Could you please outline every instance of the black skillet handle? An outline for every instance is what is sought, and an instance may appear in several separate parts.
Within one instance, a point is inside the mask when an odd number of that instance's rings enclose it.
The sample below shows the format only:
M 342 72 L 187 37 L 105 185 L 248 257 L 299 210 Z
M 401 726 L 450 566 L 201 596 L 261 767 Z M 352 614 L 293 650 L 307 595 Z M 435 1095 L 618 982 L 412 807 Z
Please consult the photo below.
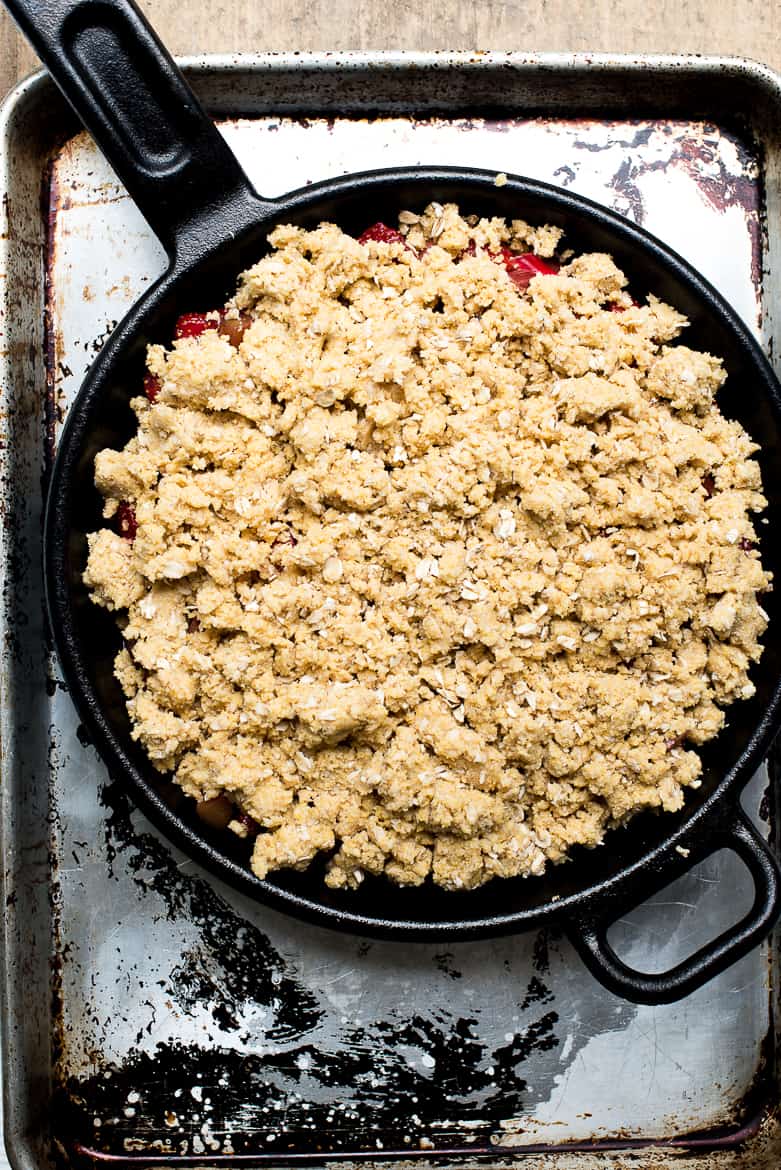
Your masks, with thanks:
M 188 86 L 181 73 L 132 0 L 5 0 L 6 6 L 105 155 L 171 257 L 197 255 L 203 243 L 214 244 L 214 223 L 227 239 L 247 223 L 259 218 L 261 206 L 238 162 Z
M 652 1004 L 669 1003 L 683 998 L 729 967 L 764 939 L 776 922 L 781 911 L 781 875 L 777 861 L 766 844 L 739 808 L 731 820 L 713 835 L 708 834 L 707 849 L 700 851 L 693 847 L 686 869 L 713 852 L 726 847 L 736 853 L 747 867 L 754 881 L 755 893 L 752 908 L 737 925 L 726 930 L 691 956 L 668 971 L 656 974 L 641 973 L 632 969 L 618 957 L 606 938 L 608 929 L 617 918 L 643 899 L 621 898 L 620 903 L 607 899 L 570 920 L 566 927 L 567 933 L 587 967 L 604 986 L 624 998 L 639 1003 Z

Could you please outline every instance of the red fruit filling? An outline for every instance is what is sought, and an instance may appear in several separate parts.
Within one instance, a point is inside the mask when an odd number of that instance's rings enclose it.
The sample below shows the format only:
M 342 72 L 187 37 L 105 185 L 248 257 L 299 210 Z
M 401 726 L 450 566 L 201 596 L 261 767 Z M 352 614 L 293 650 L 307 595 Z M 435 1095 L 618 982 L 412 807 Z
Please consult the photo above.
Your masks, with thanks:
M 158 376 L 148 373 L 144 376 L 143 385 L 145 394 L 150 403 L 154 403 L 161 389 L 162 385 L 161 379 Z
M 607 306 L 611 312 L 618 313 L 624 312 L 628 306 L 622 305 L 611 301 Z M 633 298 L 631 298 L 631 307 L 640 307 L 639 303 Z
M 294 547 L 298 544 L 298 540 L 292 531 L 288 527 L 276 536 L 271 546 L 272 552 L 277 554 L 270 558 L 272 564 L 278 571 L 282 571 L 284 567 L 284 561 L 280 554 L 285 547 Z
M 394 242 L 406 244 L 405 238 L 398 230 L 393 228 L 382 222 L 377 222 L 366 229 L 358 238 L 359 243 L 364 244 L 371 241 L 392 243 Z
M 535 275 L 552 275 L 559 272 L 559 264 L 554 260 L 545 260 L 533 253 L 515 253 L 504 247 L 497 254 L 485 248 L 492 259 L 503 264 L 514 284 L 521 290 L 525 290 Z M 409 247 L 403 235 L 397 230 L 380 221 L 365 230 L 358 238 L 358 243 L 366 243 L 371 240 L 383 242 L 399 242 Z M 457 259 L 476 255 L 476 245 L 474 239 L 470 239 L 466 247 Z M 431 246 L 429 242 L 423 250 L 424 252 Z
M 514 284 L 521 290 L 526 290 L 535 275 L 553 275 L 558 273 L 560 266 L 556 260 L 545 260 L 533 253 L 514 253 L 508 248 L 502 247 L 499 252 L 493 252 L 485 246 L 484 251 L 496 262 L 503 264 Z M 475 256 L 477 251 L 475 240 L 471 238 L 467 246 L 461 253 L 458 259 Z
M 179 317 L 176 323 L 174 335 L 175 339 L 199 336 L 208 330 L 215 330 L 237 349 L 240 344 L 246 330 L 252 322 L 249 314 L 241 313 L 237 316 L 228 316 L 225 310 L 219 310 L 219 317 L 215 319 L 214 315 L 208 316 L 203 313 L 186 313 Z
M 515 254 L 509 253 L 507 249 L 502 249 L 502 261 L 513 283 L 521 290 L 525 290 L 535 276 L 557 274 L 560 266 L 554 261 L 546 261 L 532 253 Z
M 286 528 L 277 535 L 272 543 L 272 548 L 277 548 L 281 546 L 287 546 L 294 547 L 298 544 L 298 540 L 291 529 Z
M 137 532 L 137 523 L 135 510 L 133 506 L 126 502 L 121 502 L 118 507 L 116 515 L 118 531 L 121 537 L 131 542 L 134 540 Z
M 739 541 L 739 546 L 743 552 L 747 552 L 755 550 L 757 548 L 757 544 L 745 537 L 742 537 Z
M 206 314 L 193 312 L 183 314 L 177 319 L 174 332 L 174 338 L 178 339 L 199 336 L 207 330 L 218 328 L 219 321 L 212 318 L 207 318 Z
M 244 812 L 240 812 L 235 819 L 245 828 L 248 837 L 256 837 L 260 830 L 259 824 L 248 814 Z

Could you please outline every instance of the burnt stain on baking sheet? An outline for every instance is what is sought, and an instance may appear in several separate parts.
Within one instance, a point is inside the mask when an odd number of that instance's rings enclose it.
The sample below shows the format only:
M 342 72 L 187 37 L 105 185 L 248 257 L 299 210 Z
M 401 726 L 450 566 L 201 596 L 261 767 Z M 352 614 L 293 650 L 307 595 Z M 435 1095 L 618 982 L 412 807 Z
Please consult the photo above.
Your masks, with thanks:
M 300 1045 L 282 1054 L 248 1055 L 224 1048 L 199 1049 L 175 1043 L 160 1044 L 154 1053 L 133 1053 L 121 1067 L 107 1069 L 87 1080 L 69 1081 L 59 1103 L 66 1130 L 106 1152 L 122 1152 L 127 1138 L 143 1133 L 149 1142 L 175 1136 L 177 1153 L 202 1153 L 205 1136 L 210 1149 L 224 1151 L 227 1139 L 236 1154 L 276 1149 L 300 1152 L 377 1150 L 377 1143 L 403 1145 L 405 1136 L 428 1137 L 436 1146 L 468 1141 L 487 1146 L 497 1125 L 511 1112 L 523 1111 L 529 1086 L 522 1074 L 523 1060 L 534 1052 L 556 1048 L 556 1012 L 547 1012 L 511 1043 L 490 1049 L 476 1037 L 476 1020 L 458 1017 L 440 1024 L 420 1016 L 347 1030 L 339 1049 L 330 1051 L 316 1044 Z M 425 1065 L 408 1054 L 423 1047 L 431 1056 Z
M 461 971 L 455 966 L 453 954 L 449 952 L 444 952 L 434 955 L 434 963 L 438 970 L 447 975 L 454 980 L 460 980 L 463 976 Z
M 445 995 L 428 1012 L 388 1013 L 386 1019 L 327 1028 L 322 1005 L 285 1037 L 249 1052 L 231 1043 L 232 1026 L 219 1023 L 223 1036 L 190 1043 L 168 1040 L 149 1049 L 138 1043 L 119 1064 L 106 1061 L 96 1043 L 89 1075 L 65 1078 L 56 1098 L 54 1125 L 80 1157 L 94 1166 L 106 1158 L 194 1164 L 199 1158 L 218 1165 L 232 1160 L 330 1156 L 369 1158 L 426 1152 L 433 1157 L 470 1149 L 477 1156 L 572 1150 L 733 1148 L 757 1132 L 766 1108 L 769 1064 L 763 1063 L 749 1094 L 712 1129 L 687 1132 L 684 1115 L 679 1117 L 681 1136 L 647 1144 L 622 1133 L 591 1141 L 562 1142 L 551 1127 L 549 1142 L 520 1147 L 505 1140 L 505 1119 L 528 1116 L 536 1100 L 548 1098 L 586 1042 L 578 1039 L 565 1061 L 561 1057 L 560 1025 L 576 1017 L 590 1019 L 589 1035 L 627 1026 L 637 1009 L 611 1000 L 594 987 L 588 1003 L 568 1004 L 561 1022 L 549 980 L 557 956 L 558 936 L 543 931 L 535 939 L 527 981 L 518 985 L 518 1007 L 528 1015 L 506 1043 L 485 1043 L 477 1017 L 449 1011 Z M 115 881 L 128 877 L 147 895 L 154 890 L 171 920 L 192 915 L 200 937 L 214 948 L 213 963 L 271 967 L 271 984 L 287 1003 L 319 1004 L 317 985 L 309 991 L 294 968 L 264 934 L 239 917 L 199 875 L 180 871 L 173 855 L 152 833 L 134 828 L 136 817 L 125 794 L 114 784 L 105 791 L 110 873 Z M 198 989 L 201 1006 L 221 992 L 237 1008 L 247 1004 L 245 973 L 237 969 L 234 982 L 211 978 Z M 193 983 L 185 978 L 183 995 L 176 967 L 162 994 L 172 1008 L 186 1015 Z M 433 964 L 444 961 L 448 972 L 459 970 L 462 947 L 430 955 Z M 254 946 L 230 950 L 231 931 L 254 930 Z M 150 986 L 150 999 L 160 1006 L 160 991 Z M 257 996 L 269 995 L 268 981 L 262 981 Z M 137 975 L 149 979 L 141 961 Z
M 63 350 L 62 332 L 58 324 L 55 303 L 55 274 L 58 262 L 57 243 L 57 225 L 61 207 L 62 197 L 57 168 L 52 161 L 44 172 L 41 197 L 44 211 L 45 236 L 44 241 L 44 342 L 45 396 L 44 400 L 45 464 L 43 471 L 43 487 L 45 492 L 49 472 L 55 456 L 57 425 L 62 422 L 63 413 L 58 394 L 58 359 Z
M 770 827 L 770 841 L 778 848 L 779 842 L 779 834 L 775 827 L 778 806 L 777 785 L 776 781 L 781 775 L 781 743 L 778 737 L 771 746 L 767 761 L 770 780 L 762 795 L 759 810 L 759 819 Z
M 435 1076 L 414 1072 L 384 1080 L 379 1092 L 371 1058 L 365 1055 L 349 1064 L 341 1051 L 342 1069 L 335 1070 L 321 1050 L 306 1047 L 290 1054 L 289 1070 L 296 1087 L 280 1095 L 274 1062 L 215 1049 L 204 1052 L 173 1044 L 159 1054 L 169 1066 L 163 1095 L 159 1092 L 157 1058 L 140 1053 L 119 1070 L 110 1070 L 57 1096 L 56 1115 L 59 1131 L 78 1135 L 77 1145 L 88 1148 L 92 1160 L 143 1152 L 155 1159 L 192 1162 L 192 1154 L 221 1164 L 226 1154 L 235 1159 L 315 1155 L 384 1156 L 426 1149 L 433 1155 L 471 1149 L 473 1156 L 565 1152 L 646 1151 L 650 1164 L 658 1150 L 702 1151 L 737 1150 L 759 1133 L 772 1108 L 772 1040 L 768 1037 L 758 1078 L 735 1111 L 735 1121 L 656 1139 L 640 1139 L 620 1131 L 608 1138 L 568 1142 L 538 1141 L 522 1146 L 509 1143 L 501 1132 L 490 1133 L 485 1121 L 494 1116 L 501 1122 L 502 1112 L 515 1093 L 520 1102 L 525 1084 L 517 1075 L 517 1053 L 495 1050 L 488 1054 L 473 1041 L 471 1020 L 456 1020 L 446 1038 L 447 1051 L 464 1056 L 473 1045 L 475 1060 L 459 1081 L 446 1068 Z M 344 1077 L 348 1072 L 361 1099 L 341 1099 L 326 1105 L 313 1100 L 311 1085 Z M 429 1022 L 412 1019 L 405 1030 L 407 1039 L 439 1039 Z M 227 1089 L 239 1079 L 252 1102 L 237 1110 Z M 544 1017 L 528 1045 L 550 1042 Z
M 425 1011 L 388 1010 L 384 1019 L 335 1019 L 316 983 L 310 988 L 263 931 L 239 915 L 199 874 L 181 870 L 169 849 L 147 828 L 138 828 L 128 797 L 115 783 L 104 790 L 108 871 L 112 879 L 132 881 L 171 921 L 185 918 L 196 926 L 199 942 L 175 964 L 162 992 L 167 1005 L 182 1016 L 218 1002 L 213 1018 L 218 1032 L 197 1043 L 169 1039 L 150 1048 L 141 1035 L 121 1063 L 104 1060 L 98 1043 L 88 1075 L 66 1077 L 57 1098 L 56 1126 L 94 1160 L 145 1155 L 166 1160 L 335 1155 L 370 1157 L 396 1151 L 472 1149 L 477 1154 L 521 1151 L 504 1137 L 507 1119 L 528 1116 L 537 1100 L 547 1100 L 591 1035 L 627 1026 L 637 1009 L 590 988 L 588 1003 L 556 1003 L 551 982 L 559 941 L 555 932 L 542 931 L 535 938 L 525 979 L 517 985 L 516 1005 L 524 1020 L 503 1042 L 486 1041 L 479 1016 L 451 1010 L 446 994 Z M 685 1136 L 664 1141 L 674 1148 L 736 1145 L 757 1131 L 767 1099 L 768 1065 L 763 1062 L 749 1094 L 712 1129 L 685 1134 L 685 1117 L 678 1117 Z M 250 1049 L 238 1019 L 246 1019 L 248 1003 L 272 1008 L 273 1020 L 261 1045 Z M 466 974 L 463 946 L 430 951 L 427 959 L 446 981 Z M 644 1143 L 618 1133 L 610 1138 L 576 1143 L 578 1149 L 636 1148 Z M 591 1024 L 563 1059 L 561 1027 L 586 1016 Z M 393 948 L 385 943 L 353 948 L 353 958 Z M 552 1127 L 549 1143 L 532 1148 L 548 1151 L 567 1149 Z M 159 989 L 150 986 L 150 1001 L 160 1006 Z M 141 961 L 138 978 L 149 978 Z
M 554 177 L 562 187 L 569 187 L 576 179 L 576 173 L 573 168 L 567 165 L 562 165 L 553 173 Z
M 269 1007 L 274 1004 L 274 1023 L 267 1034 L 269 1042 L 279 1042 L 304 1035 L 318 1025 L 322 1014 L 312 993 L 285 973 L 283 962 L 264 935 L 257 928 L 234 912 L 218 895 L 208 881 L 180 870 L 166 845 L 150 832 L 137 833 L 133 827 L 129 799 L 116 783 L 104 788 L 101 800 L 109 812 L 104 827 L 110 877 L 120 860 L 141 892 L 157 892 L 166 907 L 169 920 L 184 918 L 198 929 L 198 945 L 183 952 L 170 977 L 170 991 L 182 1013 L 191 1013 L 197 1006 L 210 1002 L 216 1025 L 227 1031 L 240 1031 L 239 1015 L 247 1004 Z
M 616 171 L 611 181 L 611 186 L 619 199 L 615 205 L 616 209 L 639 224 L 643 225 L 645 218 L 645 208 L 643 194 L 636 180 L 640 176 L 637 167 L 628 157 L 621 164 Z
M 63 213 L 76 207 L 93 205 L 95 200 L 79 201 L 71 187 L 64 191 L 60 176 L 63 163 L 73 153 L 79 139 L 86 136 L 78 135 L 52 157 L 44 170 L 41 189 L 41 208 L 44 231 L 43 299 L 44 303 L 44 358 L 45 392 L 43 414 L 45 438 L 43 478 L 43 490 L 45 495 L 50 470 L 54 460 L 58 433 L 65 417 L 66 409 L 63 394 L 63 382 L 74 373 L 63 359 L 65 348 L 58 298 L 62 296 L 64 262 L 60 254 L 60 240 L 63 229 Z M 100 332 L 83 340 L 82 347 L 92 358 L 97 356 L 116 327 L 117 319 L 107 318 Z M 128 198 L 123 192 L 114 198 L 101 193 L 100 205 Z M 89 300 L 87 288 L 82 286 L 82 299 Z
M 577 139 L 573 144 L 575 150 L 594 152 L 621 150 L 625 155 L 613 174 L 610 185 L 616 196 L 615 208 L 641 225 L 646 221 L 646 208 L 641 179 L 654 172 L 670 173 L 680 170 L 691 179 L 705 201 L 718 212 L 723 213 L 736 206 L 744 217 L 751 244 L 752 281 L 759 288 L 762 277 L 762 199 L 758 146 L 711 124 L 670 121 L 665 123 L 639 123 L 633 136 L 626 136 L 626 123 L 615 124 L 623 136 L 609 134 L 604 142 Z M 649 157 L 646 149 L 652 136 L 663 135 L 668 140 L 660 157 Z M 725 141 L 733 149 L 736 165 L 728 168 L 723 148 Z
M 162 1142 L 172 1155 L 321 1150 L 367 1152 L 425 1138 L 436 1148 L 461 1143 L 484 1148 L 504 1118 L 522 1113 L 547 1096 L 587 1039 L 576 1041 L 564 1061 L 561 1057 L 561 1022 L 548 977 L 557 939 L 541 931 L 535 942 L 528 970 L 514 993 L 518 1022 L 498 1041 L 485 1038 L 478 1003 L 472 1015 L 449 1005 L 446 995 L 426 1009 L 391 1004 L 383 1019 L 344 1018 L 313 981 L 311 988 L 259 927 L 239 915 L 199 873 L 180 869 L 174 855 L 153 832 L 135 826 L 136 816 L 122 788 L 112 783 L 101 794 L 106 809 L 105 840 L 109 879 L 131 881 L 172 921 L 186 919 L 197 931 L 197 944 L 183 950 L 165 981 L 162 1000 L 181 1017 L 210 1010 L 215 1030 L 200 1043 L 166 1040 L 151 1047 L 141 1030 L 122 1063 L 98 1062 L 84 1075 L 65 1077 L 58 1099 L 59 1130 L 104 1153 L 160 1149 Z M 465 978 L 463 945 L 447 951 L 421 947 L 420 959 L 448 980 Z M 349 962 L 393 962 L 394 944 L 374 943 L 367 948 L 351 943 Z M 248 1033 L 247 1022 L 256 1012 L 266 1013 L 262 1045 Z M 628 1021 L 635 1009 L 625 1004 L 610 1015 L 613 1025 Z M 160 988 L 150 988 L 151 1001 L 160 1005 Z M 137 966 L 138 978 L 149 979 L 142 959 Z

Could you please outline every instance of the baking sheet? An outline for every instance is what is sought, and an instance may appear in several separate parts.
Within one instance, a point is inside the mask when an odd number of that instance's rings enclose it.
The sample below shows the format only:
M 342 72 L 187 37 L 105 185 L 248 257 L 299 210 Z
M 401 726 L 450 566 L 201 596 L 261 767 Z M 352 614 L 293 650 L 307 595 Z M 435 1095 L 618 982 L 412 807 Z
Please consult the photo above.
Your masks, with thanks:
M 626 1004 L 600 989 L 555 931 L 447 947 L 370 942 L 304 926 L 235 894 L 166 844 L 110 781 L 80 728 L 54 667 L 47 684 L 36 572 L 37 452 L 44 456 L 95 349 L 145 285 L 162 270 L 163 252 L 85 135 L 66 140 L 46 177 L 46 236 L 31 224 L 31 249 L 45 244 L 48 397 L 34 394 L 39 368 L 33 323 L 27 331 L 28 403 L 15 368 L 6 384 L 15 456 L 6 507 L 26 514 L 28 525 L 22 560 L 14 532 L 11 594 L 4 602 L 16 608 L 9 653 L 18 668 L 6 673 L 5 796 L 26 794 L 7 820 L 6 869 L 12 898 L 7 955 L 19 964 L 21 931 L 30 943 L 34 970 L 27 989 L 9 984 L 6 1053 L 23 1082 L 6 1087 L 12 1155 L 19 1165 L 33 1148 L 19 1121 L 34 1099 L 53 1102 L 53 1130 L 63 1149 L 91 1162 L 114 1157 L 222 1159 L 336 1155 L 494 1151 L 494 1164 L 521 1150 L 583 1148 L 573 1159 L 594 1160 L 593 1145 L 617 1148 L 655 1143 L 702 1147 L 715 1160 L 757 1128 L 771 1089 L 772 967 L 763 947 L 683 1003 L 654 1009 Z M 768 340 L 774 324 L 763 312 L 763 188 L 768 159 L 748 137 L 698 118 L 529 118 L 522 113 L 321 117 L 322 92 L 299 84 L 297 117 L 262 113 L 223 122 L 223 131 L 260 190 L 267 195 L 356 168 L 421 162 L 480 166 L 552 180 L 626 213 L 676 247 L 723 291 L 751 326 Z M 737 859 L 723 852 L 616 925 L 614 943 L 639 968 L 662 969 L 744 913 L 751 887 Z M 768 825 L 767 774 L 763 769 L 746 800 L 764 828 Z M 37 1024 L 18 1018 L 25 994 Z M 40 814 L 52 828 L 42 857 Z M 41 881 L 54 901 L 42 905 Z

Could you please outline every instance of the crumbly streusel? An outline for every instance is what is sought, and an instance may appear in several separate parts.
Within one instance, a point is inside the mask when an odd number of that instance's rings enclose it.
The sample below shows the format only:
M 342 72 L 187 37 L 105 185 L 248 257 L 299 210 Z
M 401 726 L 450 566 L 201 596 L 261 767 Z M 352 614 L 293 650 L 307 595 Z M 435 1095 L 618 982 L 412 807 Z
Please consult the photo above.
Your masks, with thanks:
M 560 242 L 558 229 L 461 217 L 456 207 L 432 205 L 421 215 L 401 214 L 405 242 L 359 242 L 327 223 L 312 231 L 280 226 L 270 238 L 274 250 L 243 275 L 226 317 L 246 325 L 240 342 L 213 328 L 148 352 L 156 400 L 135 399 L 138 433 L 122 451 L 104 450 L 95 461 L 107 519 L 132 505 L 132 531 L 93 533 L 85 579 L 96 603 L 125 613 L 124 645 L 115 662 L 135 732 L 153 762 L 200 802 L 228 796 L 237 833 L 259 825 L 251 864 L 259 877 L 278 867 L 302 867 L 329 850 L 328 884 L 356 886 L 367 873 L 414 885 L 429 877 L 447 888 L 471 888 L 495 876 L 538 874 L 575 844 L 597 845 L 607 829 L 646 807 L 677 810 L 702 768 L 693 747 L 714 736 L 724 722 L 723 706 L 754 693 L 747 673 L 766 622 L 756 594 L 768 588 L 749 515 L 765 507 L 752 440 L 714 402 L 724 376 L 718 359 L 673 342 L 686 318 L 654 297 L 637 307 L 609 255 L 580 255 L 519 291 L 500 261 L 501 248 L 551 257 Z

